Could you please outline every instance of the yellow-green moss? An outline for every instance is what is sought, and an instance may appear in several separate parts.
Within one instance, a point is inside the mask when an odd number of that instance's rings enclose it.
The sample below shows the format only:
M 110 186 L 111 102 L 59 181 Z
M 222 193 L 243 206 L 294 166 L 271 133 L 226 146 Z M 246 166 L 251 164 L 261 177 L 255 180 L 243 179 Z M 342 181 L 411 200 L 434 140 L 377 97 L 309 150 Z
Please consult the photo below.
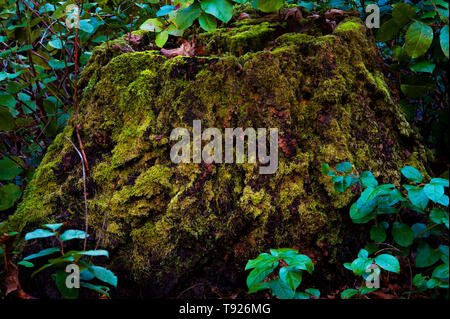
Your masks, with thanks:
M 366 36 L 364 26 L 358 19 L 350 18 L 341 23 L 332 34 L 321 36 L 310 34 L 280 34 L 280 24 L 271 22 L 251 26 L 251 21 L 229 29 L 223 28 L 199 36 L 197 44 L 206 46 L 213 52 L 209 57 L 179 57 L 168 59 L 157 51 L 118 53 L 106 45 L 97 47 L 79 82 L 84 95 L 80 105 L 81 135 L 90 161 L 89 226 L 94 238 L 100 234 L 104 216 L 108 215 L 102 246 L 112 251 L 112 264 L 130 273 L 134 280 L 160 290 L 170 281 L 185 287 L 195 269 L 219 269 L 230 267 L 227 260 L 231 260 L 242 269 L 248 259 L 269 248 L 294 247 L 311 251 L 319 262 L 332 263 L 344 235 L 341 228 L 343 211 L 357 196 L 351 192 L 336 193 L 328 178 L 320 174 L 320 164 L 325 162 L 331 165 L 344 161 L 352 162 L 359 170 L 370 170 L 387 181 L 395 182 L 399 177 L 398 171 L 406 163 L 413 163 L 423 172 L 427 154 L 391 96 L 382 75 L 376 67 L 376 49 L 374 41 Z M 170 131 L 177 126 L 191 129 L 193 119 L 202 119 L 202 127 L 276 127 L 280 129 L 279 167 L 276 175 L 260 176 L 256 164 L 173 164 L 170 160 Z M 71 206 L 71 219 L 79 222 L 84 217 L 82 191 L 81 168 L 78 158 L 71 160 L 72 165 L 65 164 L 75 153 L 63 135 L 73 138 L 73 118 L 64 133 L 57 137 L 26 191 L 24 200 L 7 224 L 6 228 L 23 232 L 45 221 L 60 220 L 60 214 Z M 329 260 L 321 253 L 324 244 L 332 245 Z M 409 158 L 404 154 L 405 143 L 412 154 Z M 125 45 L 122 38 L 116 44 Z

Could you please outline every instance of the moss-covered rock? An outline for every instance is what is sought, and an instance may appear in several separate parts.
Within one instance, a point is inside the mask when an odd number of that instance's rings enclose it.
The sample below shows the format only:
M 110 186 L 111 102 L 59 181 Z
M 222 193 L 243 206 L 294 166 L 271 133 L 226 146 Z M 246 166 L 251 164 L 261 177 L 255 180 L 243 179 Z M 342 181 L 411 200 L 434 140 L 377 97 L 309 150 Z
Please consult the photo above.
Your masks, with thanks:
M 244 287 L 243 272 L 246 261 L 269 248 L 294 247 L 308 254 L 320 265 L 342 263 L 339 253 L 345 236 L 343 224 L 348 221 L 346 208 L 357 196 L 352 192 L 336 193 L 327 177 L 321 176 L 320 164 L 348 161 L 360 170 L 370 170 L 384 182 L 399 182 L 399 168 L 408 163 L 424 171 L 426 151 L 391 96 L 383 75 L 377 67 L 376 46 L 359 19 L 349 18 L 340 23 L 332 34 L 322 34 L 319 28 L 303 33 L 286 33 L 286 22 L 272 21 L 254 24 L 254 20 L 238 21 L 236 26 L 198 35 L 196 44 L 209 50 L 209 56 L 167 58 L 156 50 L 124 53 L 116 48 L 127 44 L 123 39 L 96 48 L 80 82 L 82 93 L 79 118 L 81 134 L 90 168 L 88 180 L 89 227 L 92 243 L 101 235 L 101 246 L 111 251 L 111 266 L 123 280 L 137 283 L 136 295 L 174 295 L 202 279 L 223 287 Z M 5 227 L 23 233 L 45 222 L 67 222 L 70 226 L 83 228 L 83 183 L 79 158 L 65 136 L 76 142 L 73 118 L 65 131 L 56 138 L 25 192 L 25 198 Z M 193 119 L 201 119 L 203 127 L 279 128 L 279 167 L 275 175 L 259 175 L 258 164 L 173 164 L 170 159 L 170 132 L 175 127 L 192 128 Z M 107 213 L 105 231 L 100 231 Z

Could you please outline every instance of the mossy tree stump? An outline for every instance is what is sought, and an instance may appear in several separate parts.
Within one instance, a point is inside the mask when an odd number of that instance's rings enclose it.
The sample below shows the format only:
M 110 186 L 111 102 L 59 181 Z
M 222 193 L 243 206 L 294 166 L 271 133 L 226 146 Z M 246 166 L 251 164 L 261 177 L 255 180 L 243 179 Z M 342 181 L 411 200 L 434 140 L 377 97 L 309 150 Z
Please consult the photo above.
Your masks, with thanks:
M 105 213 L 107 219 L 100 246 L 110 251 L 110 266 L 119 276 L 119 296 L 121 282 L 133 282 L 142 290 L 133 290 L 132 294 L 154 296 L 175 295 L 193 284 L 203 282 L 226 292 L 245 287 L 245 262 L 270 248 L 293 247 L 307 254 L 316 262 L 316 277 L 322 264 L 342 267 L 342 250 L 345 245 L 345 225 L 349 225 L 348 207 L 356 198 L 356 192 L 336 193 L 328 177 L 321 176 L 320 163 L 336 164 L 347 160 L 360 170 L 370 170 L 384 182 L 399 182 L 399 168 L 407 163 L 423 170 L 422 162 L 426 162 L 426 151 L 394 101 L 377 64 L 376 44 L 358 18 L 343 20 L 331 34 L 286 33 L 282 22 L 239 21 L 234 27 L 197 36 L 197 46 L 204 45 L 212 54 L 205 56 L 167 58 L 155 49 L 124 53 L 119 49 L 128 45 L 123 38 L 96 48 L 80 82 L 82 96 L 79 118 L 83 143 L 90 166 L 88 189 L 90 243 L 93 247 L 101 231 Z M 24 200 L 4 228 L 24 233 L 43 223 L 67 221 L 67 227 L 84 229 L 83 183 L 79 158 L 65 136 L 76 142 L 74 118 L 55 140 L 26 190 Z M 201 119 L 203 127 L 279 128 L 279 166 L 276 175 L 259 175 L 258 164 L 172 164 L 169 154 L 173 143 L 168 139 L 174 127 L 191 128 L 193 119 Z M 330 280 L 336 277 L 337 272 L 325 276 Z M 150 35 L 139 33 L 146 41 Z

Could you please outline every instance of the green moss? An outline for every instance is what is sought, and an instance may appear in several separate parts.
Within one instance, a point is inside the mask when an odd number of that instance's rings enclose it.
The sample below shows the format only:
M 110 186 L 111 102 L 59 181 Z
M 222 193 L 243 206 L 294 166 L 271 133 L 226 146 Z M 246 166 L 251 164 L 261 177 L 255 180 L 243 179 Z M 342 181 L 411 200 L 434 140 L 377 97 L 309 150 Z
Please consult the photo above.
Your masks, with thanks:
M 333 34 L 322 36 L 311 34 L 282 34 L 281 24 L 268 22 L 252 26 L 252 19 L 236 27 L 199 35 L 196 44 L 207 46 L 214 54 L 207 57 L 178 57 L 168 59 L 156 51 L 122 53 L 112 50 L 105 44 L 96 49 L 79 82 L 84 91 L 80 107 L 81 134 L 91 165 L 89 176 L 89 227 L 94 238 L 100 236 L 105 213 L 108 217 L 101 244 L 112 252 L 112 264 L 138 282 L 157 291 L 172 284 L 181 289 L 197 279 L 196 274 L 204 269 L 216 274 L 219 269 L 243 269 L 246 261 L 269 248 L 294 247 L 312 252 L 320 263 L 336 263 L 337 248 L 346 236 L 341 227 L 343 210 L 357 197 L 352 192 L 336 193 L 328 178 L 320 174 L 320 164 L 326 162 L 332 165 L 344 161 L 352 162 L 358 169 L 371 171 L 386 182 L 399 181 L 398 171 L 406 163 L 412 163 L 422 171 L 427 160 L 426 151 L 392 99 L 382 75 L 376 68 L 376 48 L 373 39 L 367 37 L 360 20 L 349 18 L 339 25 Z M 191 129 L 193 119 L 201 119 L 203 127 L 230 127 L 279 128 L 279 164 L 277 174 L 264 176 L 258 174 L 258 165 L 246 163 L 237 165 L 223 164 L 210 165 L 193 163 L 176 165 L 170 162 L 170 133 L 175 126 Z M 63 134 L 73 140 L 73 118 L 64 133 L 57 137 L 25 193 L 24 200 L 5 227 L 24 232 L 34 226 L 49 220 L 61 221 L 64 212 L 70 208 L 70 222 L 81 224 L 83 219 L 81 164 Z M 323 252 L 323 246 L 331 247 L 328 261 Z M 413 154 L 407 159 L 402 149 L 406 147 Z

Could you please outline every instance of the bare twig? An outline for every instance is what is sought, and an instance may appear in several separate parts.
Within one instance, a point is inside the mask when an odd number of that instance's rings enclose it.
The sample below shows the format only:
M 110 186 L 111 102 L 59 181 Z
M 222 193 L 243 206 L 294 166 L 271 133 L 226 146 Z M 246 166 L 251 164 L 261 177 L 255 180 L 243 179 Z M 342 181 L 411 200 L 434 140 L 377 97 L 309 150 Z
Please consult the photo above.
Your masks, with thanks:
M 83 187 L 84 195 L 85 215 L 85 231 L 86 237 L 85 235 L 83 250 L 86 250 L 87 241 L 88 229 L 88 214 L 89 216 L 88 209 L 87 199 L 86 180 L 86 175 L 83 157 L 81 153 L 75 145 L 68 137 L 64 136 L 65 139 L 69 141 L 74 148 L 75 150 L 78 154 L 80 158 L 82 166 L 83 178 Z

